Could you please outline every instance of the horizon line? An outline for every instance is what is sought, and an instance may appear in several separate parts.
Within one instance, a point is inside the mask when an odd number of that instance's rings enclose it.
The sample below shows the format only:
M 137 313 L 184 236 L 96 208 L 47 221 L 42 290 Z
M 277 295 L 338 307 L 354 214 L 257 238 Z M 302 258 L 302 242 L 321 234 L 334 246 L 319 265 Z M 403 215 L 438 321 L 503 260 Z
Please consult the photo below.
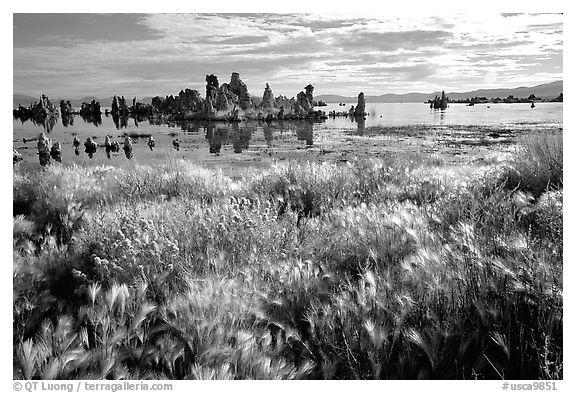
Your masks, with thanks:
M 484 90 L 512 90 L 524 88 L 533 88 L 545 85 L 559 82 L 563 82 L 563 78 L 561 79 L 557 79 L 552 81 L 529 86 L 525 85 L 509 88 L 504 87 L 482 88 L 478 88 L 473 90 L 463 91 L 454 91 L 448 92 L 445 94 L 464 94 Z M 371 94 L 366 94 L 367 97 L 379 97 L 387 95 L 399 95 L 422 94 L 428 95 L 443 92 L 441 90 L 430 92 L 422 92 L 414 91 L 406 93 L 396 93 L 390 92 L 377 95 Z M 177 96 L 179 92 L 162 95 L 157 94 L 153 95 L 148 94 L 140 95 L 143 98 L 148 98 L 170 96 Z M 342 94 L 332 93 L 322 93 L 315 96 L 339 96 L 345 98 L 354 98 L 354 95 L 350 96 Z M 81 99 L 89 97 L 94 98 L 110 98 L 94 95 L 87 94 L 80 97 L 65 97 L 74 100 Z M 13 92 L 13 97 L 17 95 L 36 98 L 32 93 L 27 93 Z M 110 97 L 117 96 L 136 97 L 140 96 L 131 94 L 127 95 L 123 95 L 111 94 Z M 64 96 L 59 95 L 56 99 L 63 99 Z M 184 91 L 188 87 L 180 88 L 180 91 Z M 41 93 L 37 93 L 38 97 L 45 93 L 39 92 Z M 196 90 L 195 88 L 190 90 Z

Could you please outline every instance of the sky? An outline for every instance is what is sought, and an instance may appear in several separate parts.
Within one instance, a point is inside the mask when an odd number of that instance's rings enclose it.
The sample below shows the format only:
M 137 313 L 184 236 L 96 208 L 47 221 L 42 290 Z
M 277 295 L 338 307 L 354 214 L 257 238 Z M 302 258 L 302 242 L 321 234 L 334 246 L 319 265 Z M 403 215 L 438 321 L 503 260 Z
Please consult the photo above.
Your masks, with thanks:
M 174 94 L 185 88 L 197 89 L 204 96 L 206 74 L 217 74 L 220 83 L 229 82 L 231 73 L 238 72 L 253 96 L 261 96 L 267 82 L 275 95 L 294 96 L 311 82 L 315 87 L 314 95 L 335 94 L 354 96 L 361 91 L 368 95 L 417 92 L 428 93 L 441 90 L 463 92 L 483 88 L 510 88 L 535 85 L 563 79 L 563 14 L 469 13 L 418 16 L 381 14 L 225 14 L 221 13 L 175 14 L 13 14 L 13 93 L 35 96 L 45 93 L 50 97 L 79 98 L 86 96 L 108 97 L 115 94 L 138 97 Z

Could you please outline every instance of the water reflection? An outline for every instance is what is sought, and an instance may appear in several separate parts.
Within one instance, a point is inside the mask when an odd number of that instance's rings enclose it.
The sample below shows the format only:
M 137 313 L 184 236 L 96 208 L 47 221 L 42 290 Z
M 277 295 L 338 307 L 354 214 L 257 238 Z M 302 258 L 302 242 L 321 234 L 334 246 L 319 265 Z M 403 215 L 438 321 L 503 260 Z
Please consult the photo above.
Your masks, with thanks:
M 231 123 L 232 138 L 232 142 L 234 153 L 242 153 L 243 150 L 249 148 L 249 143 L 252 136 L 253 129 L 246 127 L 240 128 L 238 123 Z
M 74 124 L 74 115 L 72 114 L 62 114 L 62 123 L 64 127 L 73 126 Z
M 366 127 L 366 121 L 364 117 L 359 117 L 356 119 L 357 125 L 357 131 L 358 135 L 364 135 Z
M 101 125 L 102 125 L 102 117 L 100 113 L 96 113 L 90 114 L 81 112 L 81 116 L 85 123 L 89 123 L 92 124 L 97 127 Z
M 268 147 L 271 148 L 272 146 L 273 134 L 273 130 L 271 126 L 267 124 L 263 126 L 263 131 L 266 142 Z
M 122 155 L 122 145 L 124 137 L 118 138 L 120 134 L 142 135 L 141 143 L 134 144 L 132 153 L 128 152 L 128 158 L 143 159 L 161 159 L 166 152 L 172 152 L 182 146 L 181 153 L 187 158 L 205 157 L 206 147 L 212 155 L 245 154 L 256 145 L 263 148 L 265 153 L 277 148 L 301 146 L 313 146 L 319 143 L 319 134 L 322 141 L 330 139 L 332 130 L 337 130 L 339 134 L 351 134 L 368 137 L 378 129 L 392 126 L 403 127 L 408 123 L 408 116 L 414 115 L 411 125 L 421 120 L 423 124 L 453 124 L 455 120 L 461 121 L 464 117 L 457 110 L 466 111 L 468 123 L 472 115 L 481 116 L 480 120 L 490 123 L 498 122 L 503 116 L 493 113 L 500 108 L 493 105 L 492 109 L 471 113 L 469 108 L 453 106 L 445 111 L 430 109 L 424 105 L 418 106 L 405 104 L 406 109 L 391 105 L 366 118 L 350 118 L 338 117 L 327 120 L 324 124 L 302 121 L 281 120 L 268 122 L 254 120 L 237 123 L 188 121 L 188 122 L 167 122 L 158 117 L 139 117 L 114 115 L 109 112 L 109 117 L 102 116 L 102 124 L 97 132 L 92 132 L 82 120 L 74 122 L 74 115 L 62 116 L 62 127 L 58 123 L 57 117 L 47 117 L 43 119 L 22 119 L 14 116 L 15 147 L 19 148 L 19 141 L 24 137 L 36 136 L 40 131 L 52 133 L 48 137 L 59 139 L 64 147 L 63 161 L 78 162 L 77 155 L 82 156 L 81 149 L 87 136 L 103 138 L 107 133 L 111 133 L 120 144 L 118 154 Z M 73 154 L 65 149 L 75 135 L 79 136 L 78 146 Z M 204 154 L 197 155 L 187 147 L 199 145 Z M 402 121 L 396 124 L 399 110 L 407 112 L 409 108 L 410 115 L 402 113 Z M 147 143 L 150 134 L 155 138 L 155 146 Z M 527 110 L 515 115 L 516 123 Z M 550 106 L 558 114 L 562 109 Z M 114 152 L 110 150 L 106 155 L 110 158 Z M 505 110 L 511 110 L 512 106 L 506 106 Z M 86 118 L 93 124 L 92 118 Z M 176 136 L 183 140 L 175 140 Z
M 313 144 L 313 122 L 309 122 L 307 121 L 303 123 L 302 122 L 301 127 L 296 127 L 296 129 L 297 139 L 306 141 L 306 145 L 308 146 L 312 146 Z
M 223 144 L 229 144 L 228 129 L 224 128 L 217 127 L 215 123 L 207 123 L 206 128 L 206 132 L 205 137 L 209 142 L 209 151 L 211 154 L 220 155 L 221 149 Z
M 46 132 L 49 133 L 52 131 L 57 122 L 57 117 L 53 116 L 47 116 L 44 120 L 42 125 Z
M 128 124 L 129 116 L 121 116 L 116 113 L 112 113 L 112 118 L 115 126 L 117 130 L 128 127 Z M 136 120 L 135 118 L 135 122 L 136 124 Z
M 140 123 L 144 122 L 145 120 L 149 120 L 149 124 L 153 125 L 152 124 L 152 118 L 149 118 L 146 116 L 138 114 L 134 115 L 131 116 L 134 120 L 134 124 L 137 129 Z
M 41 127 L 48 133 L 52 131 L 55 125 L 57 124 L 58 118 L 55 116 L 38 117 L 38 118 L 22 116 L 17 116 L 16 118 L 21 121 L 22 126 L 29 121 L 36 126 Z
M 434 120 L 436 123 L 443 124 L 445 119 L 445 115 L 446 111 L 444 110 L 434 109 L 429 110 L 433 113 Z

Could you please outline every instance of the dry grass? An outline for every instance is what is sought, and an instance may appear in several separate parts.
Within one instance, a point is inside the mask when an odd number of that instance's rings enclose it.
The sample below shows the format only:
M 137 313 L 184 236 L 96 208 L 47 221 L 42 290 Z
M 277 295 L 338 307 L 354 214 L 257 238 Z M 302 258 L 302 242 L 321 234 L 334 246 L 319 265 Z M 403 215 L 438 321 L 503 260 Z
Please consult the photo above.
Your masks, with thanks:
M 275 166 L 268 172 L 235 182 L 220 173 L 204 170 L 178 160 L 156 167 L 95 168 L 53 167 L 39 173 L 14 175 L 14 203 L 20 210 L 14 221 L 14 378 L 215 379 L 473 379 L 559 379 L 563 378 L 562 253 L 562 193 L 549 191 L 536 198 L 501 181 L 502 167 L 484 173 L 470 167 L 427 166 L 426 157 L 403 160 L 359 160 L 343 165 L 318 164 Z M 537 161 L 558 150 L 551 147 Z
M 558 132 L 544 132 L 533 134 L 524 138 L 520 141 L 517 153 L 513 164 L 507 173 L 507 183 L 510 188 L 515 188 L 532 193 L 534 197 L 538 198 L 544 192 L 551 189 L 561 189 L 563 186 L 563 144 L 562 131 Z

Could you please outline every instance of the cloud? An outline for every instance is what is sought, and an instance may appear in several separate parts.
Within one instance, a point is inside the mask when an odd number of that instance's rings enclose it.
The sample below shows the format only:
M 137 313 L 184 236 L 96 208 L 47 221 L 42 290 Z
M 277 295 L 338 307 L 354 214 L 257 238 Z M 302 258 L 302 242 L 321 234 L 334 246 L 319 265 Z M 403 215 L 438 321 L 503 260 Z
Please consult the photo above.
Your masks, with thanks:
M 261 36 L 237 36 L 239 37 L 227 36 L 229 37 L 219 39 L 209 38 L 205 39 L 205 42 L 223 45 L 243 45 L 259 43 L 265 43 L 269 39 Z
M 533 31 L 548 32 L 560 31 L 560 33 L 563 29 L 563 24 L 562 22 L 559 22 L 555 23 L 535 24 L 531 24 L 527 26 L 529 30 Z
M 446 39 L 452 37 L 451 32 L 441 31 L 431 31 L 419 30 L 395 32 L 394 31 L 384 32 L 372 32 L 357 30 L 348 31 L 344 34 L 340 34 L 333 40 L 336 45 L 346 50 L 352 50 L 365 49 L 377 51 L 393 52 L 397 50 L 412 50 L 430 47 L 440 47 L 445 43 Z
M 160 38 L 156 32 L 140 23 L 144 15 L 139 14 L 17 14 L 13 14 L 14 47 L 55 46 L 71 46 L 78 40 L 101 41 L 139 41 Z
M 397 80 L 418 80 L 432 76 L 436 73 L 436 67 L 427 63 L 421 63 L 423 64 L 407 65 L 396 65 L 392 66 L 386 65 L 385 66 L 379 65 L 363 67 L 361 70 L 375 77 L 381 77 L 385 76 Z
M 36 95 L 43 92 L 53 96 L 79 97 L 94 94 L 157 95 L 174 94 L 186 87 L 204 91 L 206 74 L 215 73 L 223 83 L 229 80 L 231 72 L 239 72 L 253 94 L 259 95 L 268 81 L 276 94 L 294 95 L 308 83 L 316 84 L 318 94 L 356 94 L 360 89 L 371 95 L 390 88 L 398 92 L 446 89 L 472 89 L 482 87 L 485 73 L 500 69 L 498 83 L 512 87 L 518 83 L 552 75 L 557 79 L 562 79 L 563 32 L 562 15 L 554 14 L 481 15 L 457 14 L 446 17 L 397 17 L 377 15 L 343 14 L 134 14 L 95 15 L 91 14 L 14 14 L 13 86 L 15 92 Z

